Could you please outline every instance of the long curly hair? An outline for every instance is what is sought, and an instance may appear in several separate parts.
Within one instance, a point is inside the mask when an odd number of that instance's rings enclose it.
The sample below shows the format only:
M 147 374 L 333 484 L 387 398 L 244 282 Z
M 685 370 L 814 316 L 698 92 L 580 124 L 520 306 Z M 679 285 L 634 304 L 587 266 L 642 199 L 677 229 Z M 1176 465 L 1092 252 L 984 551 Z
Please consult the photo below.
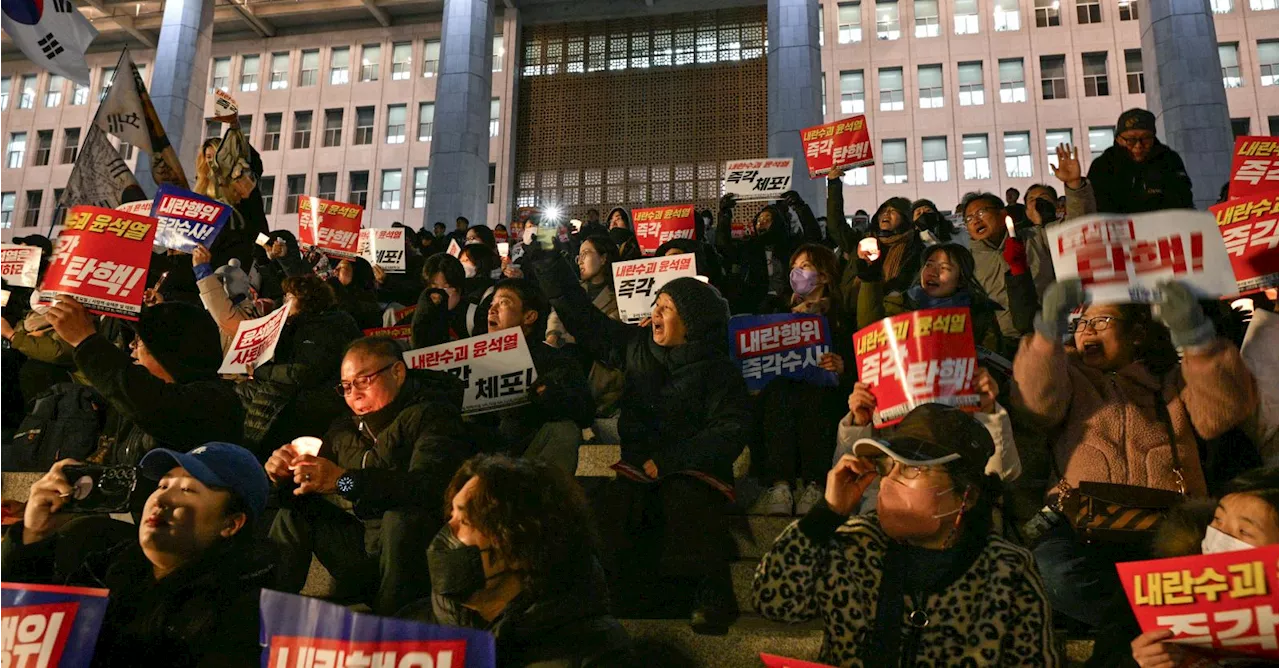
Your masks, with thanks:
M 197 179 L 195 186 L 195 192 L 213 198 L 218 198 L 220 194 L 213 172 L 214 166 L 205 158 L 205 151 L 211 147 L 216 150 L 221 144 L 221 138 L 213 137 L 204 141 L 197 155 L 196 164 Z

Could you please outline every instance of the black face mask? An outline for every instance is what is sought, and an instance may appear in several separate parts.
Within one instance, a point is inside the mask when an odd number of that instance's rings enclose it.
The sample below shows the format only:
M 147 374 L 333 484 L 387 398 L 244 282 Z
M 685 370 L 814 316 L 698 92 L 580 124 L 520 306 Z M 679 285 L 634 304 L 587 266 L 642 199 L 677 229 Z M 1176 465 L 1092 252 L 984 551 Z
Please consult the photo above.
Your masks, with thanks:
M 474 546 L 465 545 L 455 537 L 450 527 L 446 524 L 433 540 L 427 551 L 428 565 L 433 592 L 455 601 L 464 602 L 483 589 L 487 580 L 485 574 L 482 553 L 486 551 Z
M 1046 225 L 1057 221 L 1057 208 L 1056 203 L 1050 200 L 1044 198 L 1035 200 L 1035 208 L 1041 219 L 1041 224 Z

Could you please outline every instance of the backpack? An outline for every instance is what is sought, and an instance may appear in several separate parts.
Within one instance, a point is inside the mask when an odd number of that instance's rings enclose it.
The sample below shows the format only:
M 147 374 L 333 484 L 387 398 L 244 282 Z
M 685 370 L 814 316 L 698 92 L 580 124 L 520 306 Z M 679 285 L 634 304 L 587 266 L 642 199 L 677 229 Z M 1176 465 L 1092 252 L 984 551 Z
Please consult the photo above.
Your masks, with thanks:
M 91 387 L 69 382 L 55 384 L 32 401 L 31 408 L 21 422 L 12 440 L 5 444 L 3 459 L 3 471 L 47 471 L 59 460 L 69 458 L 84 460 L 96 451 L 105 422 L 108 404 L 102 395 Z

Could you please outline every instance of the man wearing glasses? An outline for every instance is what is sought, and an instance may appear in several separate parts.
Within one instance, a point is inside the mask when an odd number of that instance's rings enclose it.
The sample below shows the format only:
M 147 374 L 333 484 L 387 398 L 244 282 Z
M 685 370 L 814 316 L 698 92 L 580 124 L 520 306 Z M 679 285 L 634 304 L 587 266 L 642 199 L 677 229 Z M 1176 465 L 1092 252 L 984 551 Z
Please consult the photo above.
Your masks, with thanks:
M 1087 185 L 1091 187 L 1098 212 L 1131 214 L 1167 209 L 1194 208 L 1191 183 L 1180 155 L 1156 138 L 1155 116 L 1147 110 L 1136 108 L 1124 112 L 1117 121 L 1114 143 L 1090 167 L 1087 178 L 1078 186 L 1068 183 L 1069 193 Z
M 473 451 L 461 421 L 463 383 L 449 373 L 407 369 L 400 344 L 388 337 L 366 337 L 350 343 L 344 356 L 336 389 L 353 414 L 335 422 L 323 436 L 318 455 L 304 454 L 296 444 L 286 444 L 274 452 L 264 467 L 282 502 L 269 536 L 281 555 L 276 589 L 296 593 L 304 587 L 313 554 L 335 579 L 332 597 L 342 603 L 369 602 L 377 614 L 393 614 L 399 607 L 430 593 L 424 554 L 429 540 L 442 526 L 441 499 L 454 472 Z
M 990 193 L 971 193 L 962 200 L 963 221 L 971 239 L 970 248 L 975 264 L 975 276 L 986 292 L 988 297 L 1003 308 L 996 315 L 1002 334 L 1016 351 L 1016 339 L 1031 332 L 1039 296 L 1054 280 L 1052 261 L 1045 238 L 1034 229 L 1025 229 L 1011 233 L 1011 223 L 1005 206 L 998 196 Z

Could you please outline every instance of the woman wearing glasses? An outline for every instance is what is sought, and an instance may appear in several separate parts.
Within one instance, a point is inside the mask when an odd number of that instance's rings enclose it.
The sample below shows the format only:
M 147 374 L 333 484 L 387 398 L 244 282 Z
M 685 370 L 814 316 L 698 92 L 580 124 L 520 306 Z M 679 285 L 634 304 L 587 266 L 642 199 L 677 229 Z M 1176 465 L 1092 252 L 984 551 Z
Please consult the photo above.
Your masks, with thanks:
M 1087 303 L 1079 280 L 1056 282 L 1045 293 L 1033 336 L 1025 338 L 1015 359 L 1011 401 L 1013 408 L 1051 436 L 1054 485 L 1047 494 L 1051 508 L 1057 504 L 1061 494 L 1085 482 L 1114 483 L 1179 492 L 1198 498 L 1207 494 L 1197 439 L 1214 439 L 1241 423 L 1257 404 L 1255 384 L 1235 345 L 1220 339 L 1192 293 L 1178 282 L 1163 283 L 1157 317 L 1149 304 L 1088 305 L 1078 321 L 1068 328 L 1069 313 Z M 1139 633 L 1113 566 L 1116 562 L 1148 558 L 1147 547 L 1081 541 L 1067 522 L 1054 522 L 1034 550 L 1056 610 L 1099 629 L 1094 658 L 1096 666 L 1127 660 L 1129 641 Z
M 829 471 L 824 498 L 807 515 L 784 531 L 757 567 L 753 587 L 753 604 L 765 618 L 796 623 L 822 616 L 825 634 L 819 662 L 842 666 L 1059 666 L 1048 600 L 1030 554 L 993 533 L 993 509 L 1002 492 L 998 478 L 987 471 L 997 449 L 986 429 L 965 412 L 938 404 L 924 404 L 912 410 L 886 438 L 862 438 Z M 853 515 L 874 482 L 879 482 L 876 514 Z

